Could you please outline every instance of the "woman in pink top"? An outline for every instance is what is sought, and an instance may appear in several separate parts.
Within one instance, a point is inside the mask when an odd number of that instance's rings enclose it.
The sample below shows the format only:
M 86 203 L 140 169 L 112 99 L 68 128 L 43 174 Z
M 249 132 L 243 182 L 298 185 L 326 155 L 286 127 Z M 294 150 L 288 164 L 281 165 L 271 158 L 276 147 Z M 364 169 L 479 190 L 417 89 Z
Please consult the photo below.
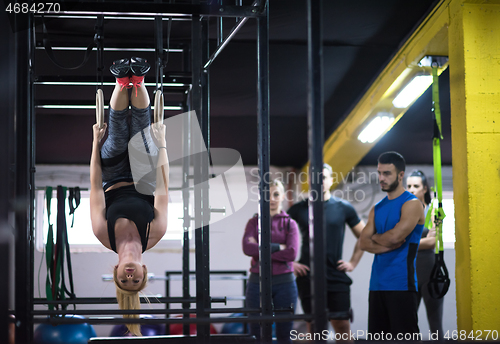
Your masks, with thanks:
M 276 179 L 270 186 L 270 204 L 271 226 L 272 292 L 273 304 L 275 309 L 295 307 L 297 300 L 297 288 L 293 271 L 293 263 L 297 254 L 299 243 L 299 232 L 297 224 L 286 212 L 282 211 L 282 205 L 285 195 L 283 184 Z M 259 269 L 258 219 L 256 214 L 247 223 L 243 240 L 243 252 L 252 258 L 250 272 L 251 272 L 246 292 L 246 305 L 250 308 L 260 308 Z M 279 344 L 284 343 L 291 343 L 290 333 L 294 322 L 276 322 L 276 336 Z M 250 328 L 251 334 L 256 336 L 258 342 L 260 339 L 260 328 L 258 323 L 251 323 Z

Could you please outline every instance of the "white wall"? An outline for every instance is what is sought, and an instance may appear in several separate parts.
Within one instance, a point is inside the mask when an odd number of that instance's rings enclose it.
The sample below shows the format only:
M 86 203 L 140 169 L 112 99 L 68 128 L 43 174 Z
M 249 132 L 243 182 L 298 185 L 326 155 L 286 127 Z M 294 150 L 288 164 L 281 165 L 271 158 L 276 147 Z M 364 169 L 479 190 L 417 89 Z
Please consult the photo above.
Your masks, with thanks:
M 243 254 L 241 248 L 241 240 L 246 223 L 258 210 L 258 198 L 255 193 L 256 173 L 251 167 L 247 167 L 247 185 L 249 192 L 249 201 L 235 214 L 213 224 L 210 228 L 210 269 L 215 270 L 248 270 L 250 258 Z M 112 268 L 117 262 L 116 253 L 72 253 L 72 261 L 76 296 L 81 297 L 114 297 L 114 283 L 101 281 L 101 275 L 112 273 Z M 373 255 L 365 253 L 358 267 L 350 274 L 354 282 L 351 288 L 351 298 L 354 314 L 353 331 L 367 331 L 367 321 L 368 286 Z M 344 183 L 336 193 L 349 199 L 365 221 L 371 206 L 386 195 L 380 191 L 376 180 L 360 179 L 361 174 L 355 174 L 358 183 Z M 78 185 L 82 187 L 88 187 L 88 167 L 57 167 L 54 175 L 54 167 L 40 166 L 37 169 L 37 186 L 64 184 L 68 186 Z M 181 246 L 156 252 L 150 250 L 142 257 L 150 273 L 161 276 L 167 271 L 180 270 L 182 266 Z M 447 249 L 444 254 L 452 283 L 445 299 L 444 330 L 456 330 L 455 281 L 454 277 L 455 257 L 453 249 Z M 241 296 L 241 281 L 211 281 L 211 296 Z M 43 254 L 37 251 L 35 255 L 35 297 L 39 297 L 38 286 L 39 282 L 42 297 L 44 295 L 46 272 L 44 261 L 38 274 Z M 152 281 L 146 289 L 148 295 L 164 295 L 164 281 Z M 347 230 L 344 246 L 344 259 L 349 259 L 355 242 L 354 236 Z M 425 340 L 429 330 L 423 307 L 421 307 L 419 313 L 419 326 Z M 450 190 L 451 168 L 443 168 L 444 188 Z M 94 326 L 99 337 L 109 335 L 112 326 Z M 180 186 L 179 171 L 173 169 L 171 173 L 171 186 Z M 172 296 L 181 296 L 181 282 L 172 282 Z M 367 173 L 376 171 L 374 167 L 364 167 L 355 171 Z M 242 301 L 229 301 L 227 307 L 238 307 L 242 305 Z M 431 166 L 419 166 L 428 175 L 433 175 Z M 195 264 L 194 251 L 190 255 L 190 268 L 194 270 Z M 98 305 L 92 308 L 112 308 L 116 305 Z M 149 307 L 154 308 L 160 307 L 155 305 L 143 305 L 146 314 Z M 191 294 L 195 295 L 195 282 L 192 281 Z M 278 173 L 290 170 L 272 169 Z M 416 166 L 409 166 L 406 171 L 410 172 Z M 79 309 L 83 309 L 91 306 L 80 306 Z M 223 307 L 215 303 L 213 307 Z M 45 309 L 38 305 L 36 309 Z M 178 308 L 179 304 L 171 307 Z

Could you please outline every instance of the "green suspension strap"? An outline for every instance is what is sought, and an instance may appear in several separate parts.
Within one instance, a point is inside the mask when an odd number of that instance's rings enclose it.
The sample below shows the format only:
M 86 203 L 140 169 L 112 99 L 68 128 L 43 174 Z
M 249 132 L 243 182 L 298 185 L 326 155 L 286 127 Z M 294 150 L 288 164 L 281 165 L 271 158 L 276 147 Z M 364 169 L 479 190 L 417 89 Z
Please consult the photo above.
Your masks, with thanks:
M 433 212 L 435 204 L 434 203 L 434 198 L 431 202 L 431 203 L 429 206 L 429 210 L 426 215 L 424 227 L 429 230 L 432 230 L 433 227 L 432 222 L 434 211 Z
M 54 244 L 54 233 L 53 226 L 50 220 L 52 191 L 52 187 L 46 187 L 46 196 L 48 220 L 48 232 L 46 250 L 47 278 L 46 281 L 46 296 L 48 301 L 66 300 L 67 294 L 71 300 L 75 298 L 72 275 L 72 271 L 67 233 L 65 205 L 67 189 L 66 187 L 58 186 L 57 191 L 58 208 L 57 217 L 57 228 L 55 238 L 56 240 Z M 68 272 L 70 284 L 70 292 L 65 284 L 64 271 L 64 266 L 65 250 L 67 256 Z M 59 309 L 58 305 L 49 304 L 49 310 Z M 61 309 L 66 309 L 68 305 L 62 305 Z
M 46 263 L 47 267 L 46 290 L 46 296 L 48 301 L 52 301 L 55 300 L 55 290 L 52 288 L 59 284 L 55 281 L 56 277 L 55 270 L 53 269 L 54 259 L 54 245 L 53 226 L 50 219 L 51 215 L 51 209 L 52 187 L 46 187 L 46 201 L 47 209 L 48 227 L 48 231 L 46 249 Z M 49 304 L 49 309 L 52 310 L 55 308 L 53 304 Z
M 61 244 L 62 229 L 61 231 L 59 208 L 58 210 L 57 229 L 56 227 L 55 244 L 54 241 L 54 235 L 53 226 L 50 220 L 51 209 L 52 187 L 46 187 L 46 193 L 47 209 L 49 229 L 48 232 L 46 250 L 47 277 L 46 284 L 46 295 L 48 301 L 62 300 L 66 299 L 63 291 L 60 286 L 63 268 L 64 247 Z M 49 310 L 59 309 L 59 305 L 49 305 Z M 58 186 L 58 198 L 62 190 L 60 191 Z M 66 307 L 62 305 L 62 309 L 66 309 Z
M 432 67 L 433 79 L 432 90 L 434 118 L 433 153 L 434 175 L 434 191 L 437 196 L 438 205 L 436 209 L 431 205 L 426 220 L 426 226 L 430 217 L 429 213 L 434 213 L 434 222 L 436 230 L 435 263 L 431 273 L 428 285 L 428 289 L 431 296 L 436 299 L 442 298 L 448 291 L 450 283 L 449 275 L 444 260 L 444 249 L 442 231 L 442 225 L 445 215 L 442 204 L 442 179 L 441 156 L 441 151 L 440 140 L 443 139 L 441 127 L 441 117 L 439 99 L 439 89 L 437 69 L 437 64 L 433 63 Z
M 65 251 L 64 238 L 66 229 L 65 208 L 65 201 L 66 189 L 59 185 L 57 188 L 57 229 L 54 258 L 55 258 L 56 273 L 58 278 L 57 291 L 56 296 L 58 300 L 65 300 L 65 294 L 61 284 L 63 283 L 64 279 L 64 257 Z M 66 310 L 66 306 L 62 305 L 61 308 Z
M 60 297 L 62 300 L 66 299 L 66 294 L 71 299 L 75 299 L 74 286 L 73 280 L 71 259 L 69 242 L 67 228 L 67 223 L 65 206 L 66 200 L 67 188 L 58 185 L 58 239 L 57 243 L 58 247 L 61 247 L 61 276 Z M 69 188 L 70 191 L 68 199 L 70 210 L 70 214 L 74 212 L 78 206 L 79 202 L 79 198 L 75 208 L 72 203 L 75 199 L 75 192 L 74 188 Z M 70 285 L 70 290 L 66 287 L 64 271 L 64 250 L 66 253 L 66 261 L 68 274 L 68 278 Z M 76 305 L 73 306 L 76 310 Z

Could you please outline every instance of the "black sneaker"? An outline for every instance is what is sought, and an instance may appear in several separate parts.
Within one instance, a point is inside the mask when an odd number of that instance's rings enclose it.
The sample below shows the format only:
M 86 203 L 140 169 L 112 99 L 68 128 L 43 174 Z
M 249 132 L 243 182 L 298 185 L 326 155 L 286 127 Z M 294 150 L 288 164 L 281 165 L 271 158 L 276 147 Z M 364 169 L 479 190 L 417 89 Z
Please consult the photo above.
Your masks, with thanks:
M 113 63 L 110 67 L 110 71 L 113 76 L 117 78 L 122 78 L 128 75 L 130 71 L 130 61 L 127 57 L 123 59 L 117 60 L 113 62 Z
M 130 69 L 133 75 L 138 76 L 144 76 L 150 69 L 150 64 L 145 59 L 138 57 L 132 57 L 130 61 Z

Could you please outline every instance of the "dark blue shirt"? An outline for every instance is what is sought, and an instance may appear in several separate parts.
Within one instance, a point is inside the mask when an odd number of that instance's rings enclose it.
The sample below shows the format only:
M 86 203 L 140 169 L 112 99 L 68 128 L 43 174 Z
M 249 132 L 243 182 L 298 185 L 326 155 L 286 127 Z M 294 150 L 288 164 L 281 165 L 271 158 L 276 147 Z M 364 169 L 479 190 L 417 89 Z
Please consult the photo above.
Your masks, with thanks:
M 328 291 L 347 291 L 352 281 L 345 272 L 337 270 L 337 262 L 342 259 L 345 228 L 346 223 L 352 228 L 358 224 L 360 220 L 354 208 L 348 201 L 333 196 L 324 203 L 325 224 L 326 232 L 326 263 L 327 270 L 326 274 Z M 298 223 L 302 238 L 301 254 L 299 262 L 310 267 L 309 231 L 308 222 L 308 201 L 304 200 L 294 205 L 288 210 L 288 214 Z

